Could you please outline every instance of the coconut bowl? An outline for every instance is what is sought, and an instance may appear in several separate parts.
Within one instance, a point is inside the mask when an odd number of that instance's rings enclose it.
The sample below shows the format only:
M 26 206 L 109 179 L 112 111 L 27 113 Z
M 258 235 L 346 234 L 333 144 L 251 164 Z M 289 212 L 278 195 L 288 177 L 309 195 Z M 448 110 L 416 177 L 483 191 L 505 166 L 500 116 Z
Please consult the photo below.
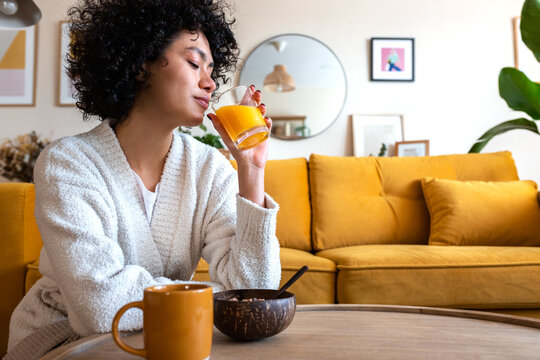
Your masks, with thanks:
M 281 332 L 287 328 L 293 319 L 296 309 L 296 300 L 295 295 L 289 292 L 285 292 L 276 299 L 271 299 L 279 290 L 261 289 L 239 289 L 218 292 L 214 294 L 214 325 L 224 334 L 236 340 L 257 340 L 273 336 Z

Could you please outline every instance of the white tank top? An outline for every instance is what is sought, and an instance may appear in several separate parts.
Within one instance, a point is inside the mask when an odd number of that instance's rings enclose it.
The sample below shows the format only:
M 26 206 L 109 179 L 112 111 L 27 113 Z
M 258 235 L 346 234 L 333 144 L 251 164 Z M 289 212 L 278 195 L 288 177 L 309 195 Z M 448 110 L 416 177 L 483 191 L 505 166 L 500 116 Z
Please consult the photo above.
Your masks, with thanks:
M 141 179 L 135 171 L 131 170 L 139 186 L 143 199 L 145 207 L 147 219 L 150 224 L 154 207 L 159 187 L 159 182 L 156 186 L 155 192 L 148 190 Z

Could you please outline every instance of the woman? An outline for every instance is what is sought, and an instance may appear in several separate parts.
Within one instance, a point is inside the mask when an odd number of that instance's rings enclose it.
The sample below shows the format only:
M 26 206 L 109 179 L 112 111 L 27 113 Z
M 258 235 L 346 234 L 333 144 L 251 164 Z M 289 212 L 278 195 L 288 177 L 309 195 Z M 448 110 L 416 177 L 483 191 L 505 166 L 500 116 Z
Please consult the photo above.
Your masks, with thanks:
M 237 151 L 215 115 L 209 116 L 238 164 L 237 173 L 219 152 L 175 130 L 180 126 L 199 126 L 218 80 L 226 81 L 225 73 L 235 67 L 238 49 L 222 5 L 211 0 L 85 0 L 70 10 L 73 36 L 69 72 L 79 93 L 78 105 L 85 117 L 98 116 L 102 123 L 89 132 L 55 141 L 40 156 L 35 168 L 36 218 L 44 244 L 40 258 L 40 270 L 43 276 L 29 292 L 15 310 L 10 323 L 9 355 L 38 344 L 41 352 L 81 336 L 110 331 L 113 316 L 122 305 L 142 298 L 144 288 L 155 285 L 189 281 L 201 257 L 209 263 L 209 273 L 217 288 L 278 288 L 280 277 L 279 245 L 274 233 L 278 206 L 264 191 L 264 170 L 268 149 L 267 141 L 250 150 Z M 142 328 L 142 312 L 130 311 L 124 317 L 119 330 L 133 330 Z M 260 104 L 261 92 L 255 92 L 254 100 Z

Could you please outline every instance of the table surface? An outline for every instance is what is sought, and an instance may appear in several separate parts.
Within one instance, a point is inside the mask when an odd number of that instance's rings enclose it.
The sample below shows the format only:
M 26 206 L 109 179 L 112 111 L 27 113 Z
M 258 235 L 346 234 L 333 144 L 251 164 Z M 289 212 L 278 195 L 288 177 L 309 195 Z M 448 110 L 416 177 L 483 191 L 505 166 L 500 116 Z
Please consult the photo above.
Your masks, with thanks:
M 214 328 L 211 359 L 344 359 L 368 359 L 372 360 L 393 359 L 407 360 L 436 359 L 540 359 L 540 320 L 500 314 L 450 309 L 403 306 L 369 305 L 298 305 L 294 320 L 287 329 L 274 337 L 252 342 L 237 342 L 227 337 Z M 141 358 L 122 351 L 113 341 L 111 334 L 98 334 L 59 348 L 44 356 L 41 360 L 79 359 L 120 360 Z M 134 347 L 143 347 L 142 332 L 126 336 L 125 341 Z

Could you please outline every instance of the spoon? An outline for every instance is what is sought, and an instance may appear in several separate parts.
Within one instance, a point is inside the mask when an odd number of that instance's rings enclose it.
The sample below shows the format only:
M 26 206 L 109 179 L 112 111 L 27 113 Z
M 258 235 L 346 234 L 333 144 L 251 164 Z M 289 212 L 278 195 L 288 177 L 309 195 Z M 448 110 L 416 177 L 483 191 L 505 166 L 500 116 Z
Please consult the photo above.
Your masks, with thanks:
M 284 284 L 277 292 L 274 296 L 269 299 L 276 299 L 304 274 L 308 269 L 308 266 L 304 266 L 299 270 L 291 277 L 289 281 Z

